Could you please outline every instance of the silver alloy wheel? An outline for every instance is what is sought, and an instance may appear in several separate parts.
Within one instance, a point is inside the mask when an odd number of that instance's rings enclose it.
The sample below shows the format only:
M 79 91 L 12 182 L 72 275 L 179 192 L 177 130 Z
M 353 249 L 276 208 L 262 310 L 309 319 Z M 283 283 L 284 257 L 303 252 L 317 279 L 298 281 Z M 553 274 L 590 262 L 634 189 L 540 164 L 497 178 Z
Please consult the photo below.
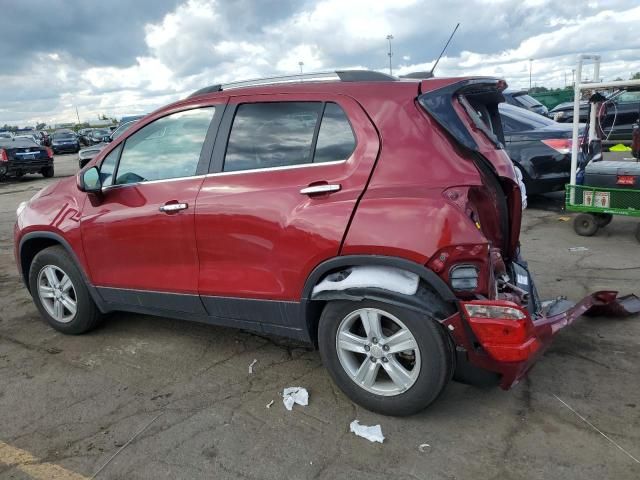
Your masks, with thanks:
M 46 265 L 39 271 L 37 284 L 38 294 L 42 304 L 49 315 L 58 322 L 63 323 L 70 323 L 74 318 L 77 311 L 77 297 L 75 289 L 70 278 L 65 272 L 55 265 Z
M 419 375 L 421 366 L 420 352 L 416 339 L 404 323 L 390 313 L 374 308 L 363 308 L 352 312 L 343 319 L 338 327 L 336 338 L 336 349 L 341 366 L 353 381 L 362 388 L 377 395 L 386 396 L 393 396 L 401 394 L 413 386 Z

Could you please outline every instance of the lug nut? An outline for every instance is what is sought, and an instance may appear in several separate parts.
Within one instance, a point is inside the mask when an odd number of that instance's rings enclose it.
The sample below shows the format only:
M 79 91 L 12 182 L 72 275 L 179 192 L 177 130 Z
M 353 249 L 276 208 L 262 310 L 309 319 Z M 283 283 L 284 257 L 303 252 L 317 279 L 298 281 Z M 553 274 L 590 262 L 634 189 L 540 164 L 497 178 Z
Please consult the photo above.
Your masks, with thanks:
M 385 344 L 386 345 L 382 345 L 384 346 L 382 347 L 384 351 L 389 351 L 390 347 L 389 346 Z
M 376 362 L 376 358 L 373 356 L 370 357 L 371 362 L 375 363 Z
M 378 340 L 375 336 L 372 340 L 372 341 L 373 344 L 377 344 L 378 342 Z
M 383 363 L 387 363 L 388 362 L 388 358 L 387 357 L 383 357 L 382 360 Z
M 368 344 L 364 346 L 365 351 L 368 351 L 366 352 L 370 351 L 370 347 Z

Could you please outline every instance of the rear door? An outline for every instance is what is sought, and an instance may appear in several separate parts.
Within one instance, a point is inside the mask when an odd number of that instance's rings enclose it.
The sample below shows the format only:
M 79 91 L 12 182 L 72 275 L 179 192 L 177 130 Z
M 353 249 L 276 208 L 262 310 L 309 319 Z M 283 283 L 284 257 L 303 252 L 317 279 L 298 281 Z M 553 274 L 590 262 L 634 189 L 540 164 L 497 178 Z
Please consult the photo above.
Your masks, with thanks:
M 357 201 L 364 190 L 378 154 L 379 142 L 377 133 L 364 111 L 352 98 L 338 95 L 299 94 L 270 96 L 239 96 L 230 98 L 215 146 L 212 172 L 204 181 L 196 204 L 196 238 L 200 263 L 199 290 L 209 314 L 242 318 L 251 316 L 236 300 L 232 309 L 225 309 L 224 297 L 291 301 L 300 299 L 303 285 L 310 271 L 323 260 L 339 254 L 341 243 Z M 275 323 L 286 322 L 277 312 L 273 317 L 253 320 Z

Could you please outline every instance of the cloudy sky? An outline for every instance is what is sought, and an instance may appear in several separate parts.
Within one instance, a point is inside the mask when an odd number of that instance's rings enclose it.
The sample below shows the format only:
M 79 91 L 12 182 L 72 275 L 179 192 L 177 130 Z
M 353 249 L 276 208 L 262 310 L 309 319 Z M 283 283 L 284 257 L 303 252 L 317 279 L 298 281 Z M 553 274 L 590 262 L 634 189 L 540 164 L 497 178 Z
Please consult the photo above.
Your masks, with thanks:
M 600 53 L 603 57 L 601 76 L 607 79 L 628 78 L 632 72 L 640 71 L 640 0 L 279 0 L 23 0 L 17 1 L 1 0 L 0 5 L 0 124 L 34 124 L 37 120 L 51 123 L 76 120 L 75 106 L 83 122 L 101 114 L 118 117 L 127 114 L 148 112 L 211 83 L 299 72 L 298 62 L 303 60 L 305 72 L 354 67 L 388 70 L 387 34 L 392 34 L 394 74 L 429 69 L 457 21 L 462 24 L 435 74 L 439 76 L 475 74 L 503 76 L 513 88 L 529 86 L 529 58 L 533 58 L 533 84 L 557 87 L 570 80 L 577 53 Z

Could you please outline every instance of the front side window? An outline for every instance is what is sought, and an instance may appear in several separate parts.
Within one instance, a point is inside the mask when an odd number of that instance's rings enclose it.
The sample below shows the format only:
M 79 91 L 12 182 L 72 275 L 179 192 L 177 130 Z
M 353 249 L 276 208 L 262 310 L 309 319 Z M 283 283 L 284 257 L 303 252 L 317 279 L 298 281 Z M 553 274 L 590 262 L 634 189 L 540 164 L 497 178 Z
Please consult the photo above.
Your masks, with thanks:
M 159 119 L 147 125 L 135 133 L 125 141 L 117 171 L 116 184 L 123 184 L 186 177 L 195 175 L 201 152 L 207 132 L 215 110 L 214 106 L 204 108 L 178 112 Z
M 617 98 L 617 102 L 620 103 L 635 103 L 640 102 L 640 91 L 626 91 L 618 96 Z
M 318 163 L 345 160 L 353 153 L 356 145 L 355 137 L 353 131 L 346 115 L 342 108 L 334 103 L 326 103 L 318 136 L 313 162 Z
M 223 170 L 227 172 L 297 165 L 312 162 L 312 149 L 314 133 L 322 108 L 322 102 L 274 102 L 265 103 L 242 104 L 237 108 L 226 151 Z

